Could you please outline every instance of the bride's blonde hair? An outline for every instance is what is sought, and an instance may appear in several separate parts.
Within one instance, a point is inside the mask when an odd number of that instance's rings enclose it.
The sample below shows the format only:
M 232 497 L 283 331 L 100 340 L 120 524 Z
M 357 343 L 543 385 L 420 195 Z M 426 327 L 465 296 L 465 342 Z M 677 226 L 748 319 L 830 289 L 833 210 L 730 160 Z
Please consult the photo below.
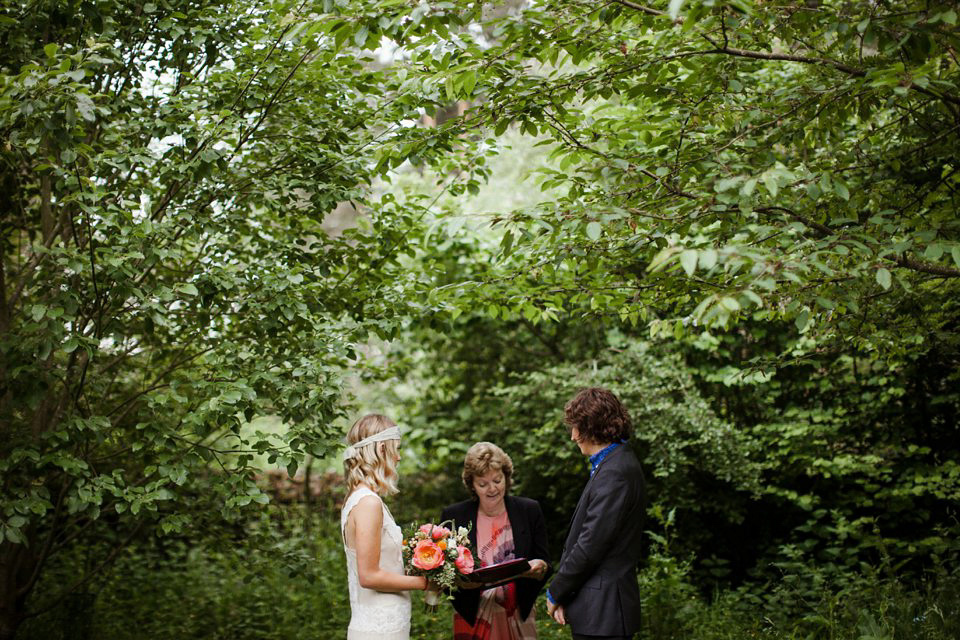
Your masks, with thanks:
M 396 462 L 399 440 L 387 440 L 367 444 L 356 449 L 356 455 L 344 461 L 344 474 L 349 494 L 361 483 L 369 485 L 376 493 L 382 496 L 398 493 Z M 396 425 L 392 420 L 380 414 L 369 414 L 357 420 L 347 434 L 347 444 L 351 445 Z M 384 446 L 384 455 L 380 455 L 380 446 Z

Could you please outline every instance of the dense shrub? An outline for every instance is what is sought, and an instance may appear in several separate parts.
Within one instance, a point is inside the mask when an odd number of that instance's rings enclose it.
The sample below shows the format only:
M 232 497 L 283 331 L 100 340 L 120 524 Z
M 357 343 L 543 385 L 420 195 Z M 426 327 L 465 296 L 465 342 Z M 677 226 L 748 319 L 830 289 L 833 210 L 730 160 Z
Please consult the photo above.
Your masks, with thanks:
M 191 544 L 182 540 L 138 546 L 120 560 L 108 580 L 56 610 L 27 622 L 20 632 L 27 640 L 64 640 L 68 639 L 155 640 L 324 640 L 344 637 L 350 614 L 337 512 L 328 510 L 306 513 L 300 505 L 266 508 L 262 519 L 248 523 L 248 536 L 229 545 L 208 541 Z M 672 551 L 674 522 L 671 513 L 654 512 L 661 535 L 653 534 L 651 552 L 640 573 L 645 640 L 742 640 L 748 638 L 858 640 L 953 640 L 960 636 L 960 574 L 942 567 L 914 585 L 899 579 L 889 564 L 838 580 L 826 577 L 815 565 L 795 566 L 776 584 L 754 584 L 736 589 L 720 588 L 705 598 L 691 571 L 691 559 Z M 427 612 L 418 594 L 413 595 L 412 638 L 420 640 L 438 640 L 450 638 L 451 609 L 443 603 L 436 612 Z M 542 597 L 537 610 L 539 637 L 543 640 L 568 639 L 570 632 L 548 619 Z M 65 564 L 50 573 L 60 580 L 70 579 L 71 567 Z M 74 574 L 83 566 L 82 553 L 71 556 Z M 415 509 L 394 502 L 394 510 Z M 415 493 L 411 477 L 408 498 Z

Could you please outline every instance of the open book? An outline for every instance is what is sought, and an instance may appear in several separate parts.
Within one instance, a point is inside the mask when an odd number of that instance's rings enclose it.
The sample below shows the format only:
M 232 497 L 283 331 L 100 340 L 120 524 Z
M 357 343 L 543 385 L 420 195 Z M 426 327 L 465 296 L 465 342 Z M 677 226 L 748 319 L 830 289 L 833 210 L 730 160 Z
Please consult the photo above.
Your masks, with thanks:
M 530 563 L 525 559 L 521 558 L 477 569 L 464 578 L 468 581 L 488 585 L 509 581 L 516 578 L 527 571 L 531 568 Z

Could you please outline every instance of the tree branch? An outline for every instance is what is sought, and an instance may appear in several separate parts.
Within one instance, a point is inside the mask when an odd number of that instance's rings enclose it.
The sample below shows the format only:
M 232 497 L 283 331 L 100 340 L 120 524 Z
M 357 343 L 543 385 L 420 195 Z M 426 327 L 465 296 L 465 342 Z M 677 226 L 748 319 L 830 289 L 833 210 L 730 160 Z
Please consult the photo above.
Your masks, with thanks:
M 901 267 L 924 273 L 935 275 L 942 277 L 956 278 L 960 278 L 960 270 L 952 267 L 927 262 L 907 257 L 902 255 L 895 258 L 887 258 Z
M 215 347 L 209 347 L 171 364 L 168 368 L 155 377 L 152 383 L 147 387 L 131 396 L 109 411 L 104 414 L 108 417 L 112 416 L 124 407 L 128 408 L 117 417 L 113 419 L 114 424 L 119 423 L 127 414 L 135 401 L 155 390 L 169 386 L 169 382 L 160 384 L 160 381 L 177 369 L 197 358 L 213 350 Z
M 771 61 L 787 61 L 813 65 L 823 65 L 832 67 L 849 75 L 863 78 L 867 72 L 830 59 L 789 54 L 761 52 L 742 49 L 726 46 L 716 48 L 713 53 L 725 54 L 737 57 Z
M 766 207 L 756 208 L 755 211 L 767 213 L 779 211 L 786 214 L 793 219 L 818 232 L 821 237 L 826 237 L 835 235 L 835 231 L 829 227 L 820 223 L 805 217 L 788 208 L 780 206 L 768 206 Z
M 960 270 L 949 266 L 932 263 L 901 255 L 893 258 L 885 258 L 886 260 L 895 264 L 900 267 L 923 273 L 952 278 L 960 278 Z M 817 232 L 820 237 L 827 237 L 836 235 L 835 231 L 820 223 L 809 219 L 788 208 L 780 206 L 770 206 L 754 209 L 759 212 L 770 212 L 779 211 L 800 222 Z
M 864 77 L 868 74 L 865 70 L 856 68 L 828 58 L 813 57 L 800 55 L 762 52 L 747 50 L 726 46 L 718 47 L 711 53 L 716 53 L 759 60 L 776 61 L 786 61 L 812 65 L 821 65 L 828 66 L 854 77 Z M 944 94 L 940 94 L 912 83 L 905 85 L 909 88 L 934 98 L 954 104 L 960 105 L 960 97 Z
M 616 3 L 642 13 L 654 16 L 670 18 L 669 14 L 666 12 L 658 10 L 626 0 L 612 0 Z M 678 22 L 682 22 L 682 20 L 678 18 Z
M 83 576 L 71 585 L 59 593 L 48 606 L 25 614 L 22 619 L 27 619 L 38 616 L 55 608 L 70 594 L 86 584 L 113 562 L 121 551 L 126 548 L 136 535 L 143 528 L 144 522 L 142 519 L 125 538 L 114 547 L 105 559 L 96 566 L 91 569 Z

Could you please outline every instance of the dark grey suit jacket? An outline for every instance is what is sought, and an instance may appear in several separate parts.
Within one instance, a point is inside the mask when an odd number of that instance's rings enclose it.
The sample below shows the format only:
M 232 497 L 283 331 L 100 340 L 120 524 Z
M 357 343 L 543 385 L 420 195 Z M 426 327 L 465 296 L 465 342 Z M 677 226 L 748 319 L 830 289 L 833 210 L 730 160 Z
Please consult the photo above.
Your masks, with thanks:
M 637 578 L 637 567 L 640 559 L 645 505 L 645 483 L 640 463 L 628 443 L 613 450 L 599 465 L 583 491 L 572 520 L 559 566 L 548 590 L 556 603 L 563 606 L 566 619 L 574 634 L 606 636 L 629 636 L 640 630 L 640 599 Z

